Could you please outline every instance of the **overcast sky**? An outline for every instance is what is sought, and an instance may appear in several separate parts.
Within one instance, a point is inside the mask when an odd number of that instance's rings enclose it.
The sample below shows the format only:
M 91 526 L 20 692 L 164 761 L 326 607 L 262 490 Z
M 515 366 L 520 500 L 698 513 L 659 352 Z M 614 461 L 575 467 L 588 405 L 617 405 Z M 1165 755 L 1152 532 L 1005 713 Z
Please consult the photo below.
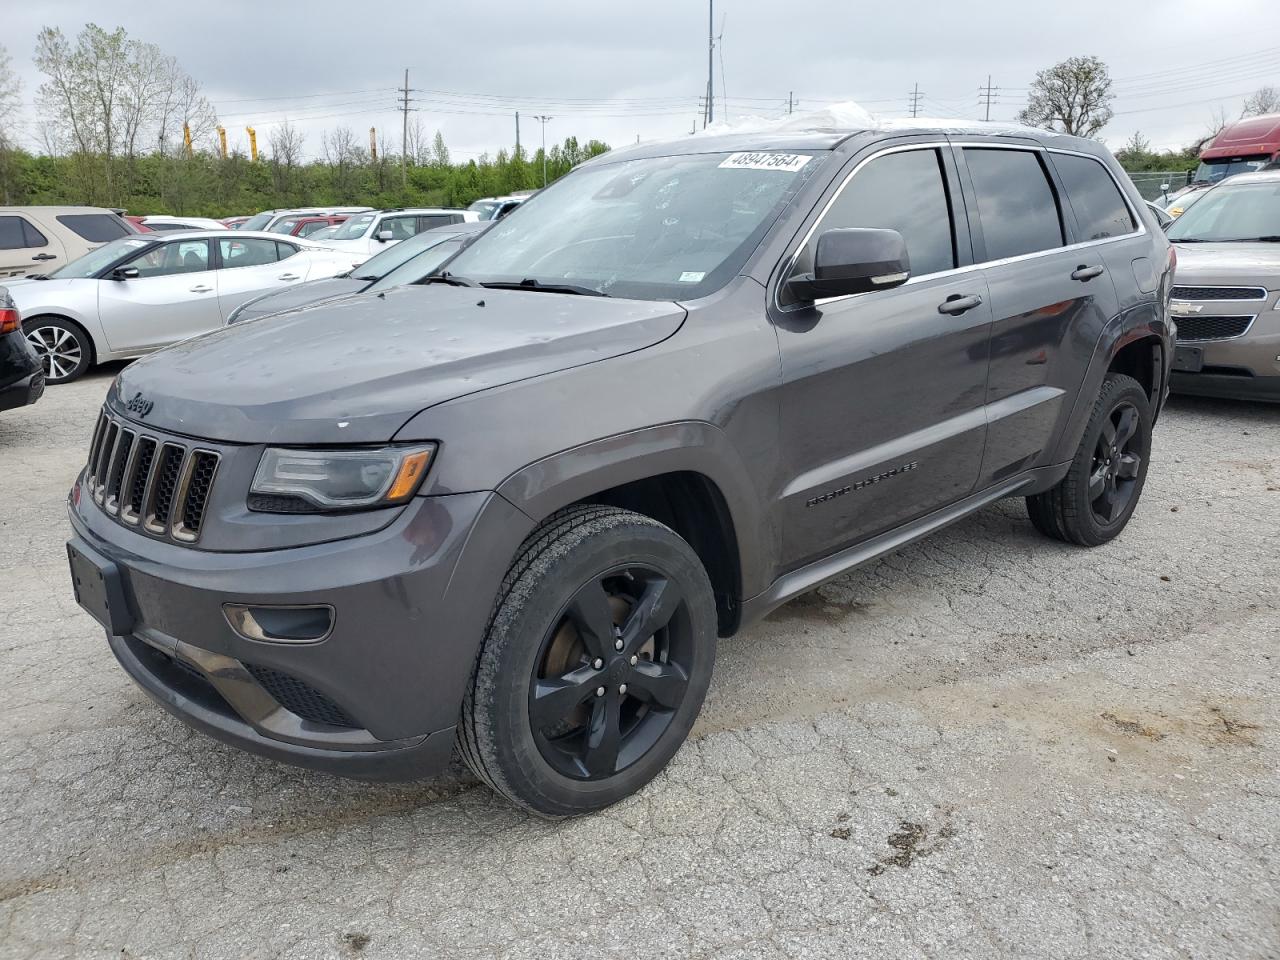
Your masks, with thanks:
M 358 3 L 323 0 L 219 0 L 213 4 L 49 0 L 6 5 L 0 37 L 25 85 L 27 144 L 36 147 L 34 96 L 42 78 L 30 63 L 37 32 L 48 24 L 72 37 L 88 20 L 158 45 L 198 80 L 215 106 L 233 144 L 245 144 L 244 125 L 255 125 L 262 145 L 273 124 L 287 118 L 307 132 L 309 150 L 317 152 L 321 130 L 347 124 L 363 138 L 372 125 L 399 150 L 400 122 L 395 90 L 409 67 L 415 114 L 430 134 L 439 128 L 456 160 L 512 146 L 518 109 L 524 146 L 536 148 L 541 134 L 534 115 L 548 115 L 548 142 L 572 135 L 616 144 L 686 134 L 694 124 L 706 83 L 708 17 L 706 0 L 646 0 L 642 3 L 566 0 L 550 5 L 494 0 L 472 4 L 392 0 Z M 1217 108 L 1236 116 L 1244 96 L 1266 83 L 1280 88 L 1280 0 L 1235 0 L 1227 6 L 1196 0 L 1073 0 L 1069 3 L 934 0 L 872 5 L 843 0 L 810 0 L 788 4 L 758 0 L 717 0 L 714 32 L 724 34 L 715 59 L 716 114 L 734 116 L 780 114 L 791 92 L 802 110 L 849 98 L 888 116 L 907 116 L 908 93 L 919 83 L 922 115 L 981 118 L 978 89 L 990 74 L 998 92 L 991 119 L 1013 119 L 1037 70 L 1072 55 L 1095 54 L 1109 65 L 1115 84 L 1115 118 L 1102 134 L 1114 150 L 1139 129 L 1159 148 L 1180 146 L 1202 134 Z

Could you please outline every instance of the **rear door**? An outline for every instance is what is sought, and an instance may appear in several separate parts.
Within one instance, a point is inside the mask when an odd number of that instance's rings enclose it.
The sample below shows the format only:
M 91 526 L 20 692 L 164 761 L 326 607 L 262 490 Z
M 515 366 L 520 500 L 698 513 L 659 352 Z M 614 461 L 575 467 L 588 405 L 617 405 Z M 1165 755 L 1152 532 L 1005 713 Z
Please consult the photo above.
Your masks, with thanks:
M 774 317 L 782 359 L 781 461 L 788 465 L 780 502 L 786 566 L 792 568 L 909 521 L 969 495 L 977 480 L 986 430 L 984 410 L 991 315 L 981 269 L 963 269 L 972 263 L 961 194 L 949 145 L 932 139 L 860 159 L 811 229 L 786 276 L 811 269 L 813 250 L 822 231 L 845 226 L 898 229 L 906 241 L 912 276 L 905 286 L 805 304 L 787 303 L 783 286 Z
M 991 341 L 990 374 L 986 392 L 988 433 L 979 486 L 989 485 L 1035 466 L 1043 465 L 1070 407 L 1102 328 L 1118 309 L 1108 263 L 1094 244 L 1075 244 L 1075 222 L 1046 151 L 1035 144 L 988 142 L 958 145 L 957 155 L 966 188 L 976 258 L 982 262 L 994 318 Z
M 285 240 L 271 240 L 263 238 L 233 236 L 224 239 L 220 237 L 215 244 L 219 262 L 218 280 L 219 288 L 219 306 L 223 319 L 243 302 L 264 293 L 306 280 L 306 267 L 302 262 L 291 264 L 287 261 L 299 251 L 297 246 Z
M 100 320 L 112 351 L 143 353 L 216 328 L 222 324 L 218 306 L 217 277 L 208 240 L 203 239 L 172 240 L 151 248 L 121 266 L 137 268 L 140 276 L 125 280 L 98 279 Z
M 47 234 L 28 218 L 20 214 L 0 214 L 0 279 L 7 277 L 20 277 L 30 273 L 48 273 L 68 262 L 64 247 L 56 235 Z

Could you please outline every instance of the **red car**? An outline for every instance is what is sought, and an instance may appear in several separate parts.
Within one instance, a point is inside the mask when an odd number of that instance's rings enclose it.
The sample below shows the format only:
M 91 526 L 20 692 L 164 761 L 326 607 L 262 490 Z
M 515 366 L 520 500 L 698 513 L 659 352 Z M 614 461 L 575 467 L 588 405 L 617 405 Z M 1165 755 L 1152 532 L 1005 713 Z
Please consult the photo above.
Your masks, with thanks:
M 152 229 L 143 223 L 143 218 L 139 216 L 121 215 L 133 226 L 136 232 L 141 233 L 153 232 Z
M 300 215 L 286 217 L 271 227 L 271 231 L 291 236 L 306 237 L 324 228 L 341 224 L 347 219 L 347 215 L 334 215 L 326 216 Z

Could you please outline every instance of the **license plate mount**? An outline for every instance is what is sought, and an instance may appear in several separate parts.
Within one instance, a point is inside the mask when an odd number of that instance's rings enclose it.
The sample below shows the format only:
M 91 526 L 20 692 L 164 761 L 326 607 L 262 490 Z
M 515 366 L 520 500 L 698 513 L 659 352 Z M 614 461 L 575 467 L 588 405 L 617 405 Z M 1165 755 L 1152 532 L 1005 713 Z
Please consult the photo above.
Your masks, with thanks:
M 132 632 L 134 620 L 130 610 L 120 571 L 110 560 L 79 544 L 67 543 L 67 550 L 73 588 L 77 602 L 113 636 L 127 636 Z
M 1173 370 L 1180 372 L 1199 373 L 1203 367 L 1203 350 L 1199 347 L 1192 347 L 1176 346 L 1173 362 Z

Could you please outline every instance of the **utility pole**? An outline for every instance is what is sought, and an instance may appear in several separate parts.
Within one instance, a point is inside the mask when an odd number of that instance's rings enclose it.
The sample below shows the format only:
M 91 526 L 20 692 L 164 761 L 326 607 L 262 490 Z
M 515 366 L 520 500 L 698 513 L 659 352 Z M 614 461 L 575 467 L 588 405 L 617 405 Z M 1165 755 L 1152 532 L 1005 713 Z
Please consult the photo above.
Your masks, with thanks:
M 984 119 L 990 121 L 990 111 L 992 103 L 999 89 L 992 86 L 992 78 L 989 74 L 985 87 L 979 86 L 980 101 L 985 101 L 985 114 Z
M 516 134 L 515 143 L 515 149 L 516 157 L 519 158 L 521 146 L 520 145 L 520 116 L 519 111 L 515 111 L 515 130 Z
M 409 102 L 409 71 L 406 67 L 404 74 L 404 85 L 401 91 L 402 95 L 402 156 L 401 161 L 402 187 L 407 187 L 407 146 Z
M 914 86 L 914 90 L 909 96 L 910 110 L 912 119 L 918 117 L 918 109 L 921 97 L 919 89 L 918 81 Z
M 794 102 L 793 91 L 789 91 L 787 112 L 790 116 L 793 111 Z
M 715 44 L 714 35 L 714 0 L 709 0 L 708 61 L 707 96 L 704 126 L 714 122 L 714 48 Z
M 545 115 L 538 115 L 534 117 L 541 123 L 542 134 L 541 138 L 542 144 L 542 163 L 543 187 L 547 186 L 547 171 L 546 164 L 547 160 L 545 131 L 546 123 L 555 118 Z

